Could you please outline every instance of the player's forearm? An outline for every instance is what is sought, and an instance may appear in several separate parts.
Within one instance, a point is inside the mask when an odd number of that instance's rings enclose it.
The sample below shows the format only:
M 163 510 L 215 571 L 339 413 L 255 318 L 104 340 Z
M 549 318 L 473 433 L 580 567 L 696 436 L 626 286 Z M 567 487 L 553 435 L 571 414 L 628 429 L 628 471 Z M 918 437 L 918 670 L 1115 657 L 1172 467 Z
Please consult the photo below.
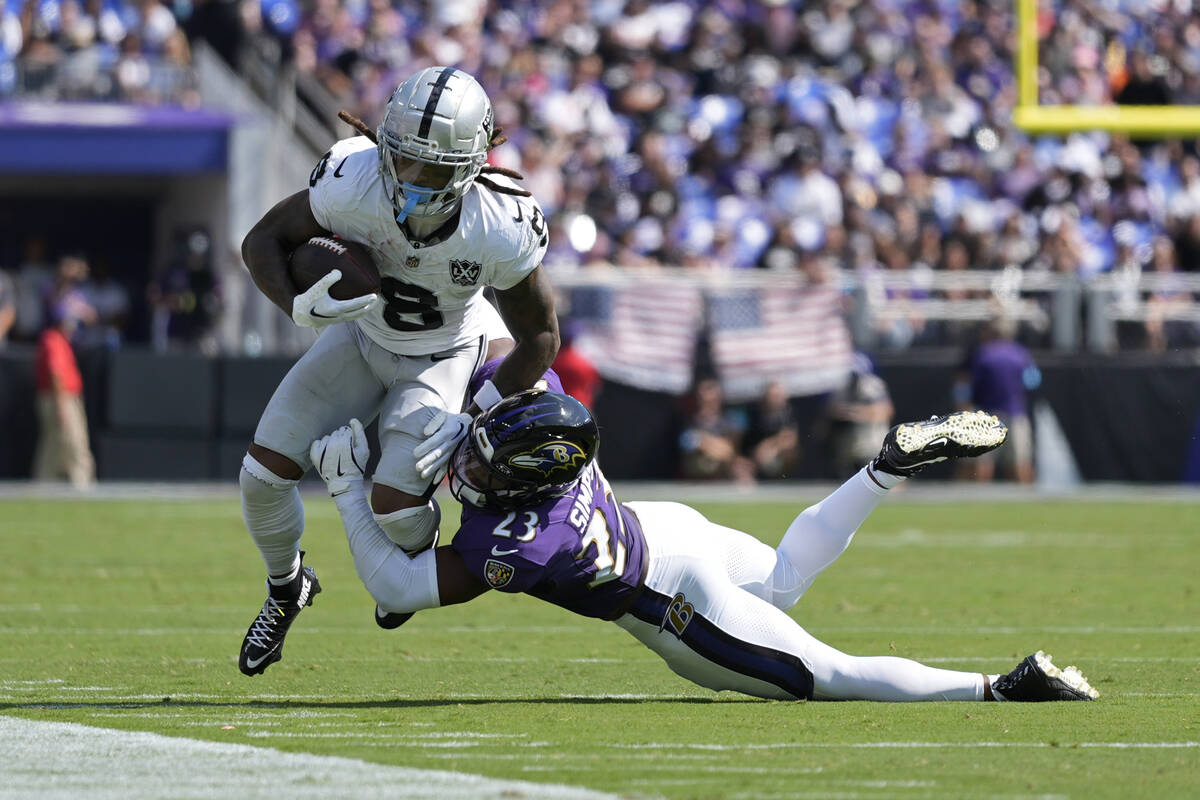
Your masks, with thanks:
M 291 316 L 293 300 L 298 293 L 289 276 L 287 268 L 289 253 L 278 239 L 266 232 L 256 228 L 251 230 L 243 241 L 241 249 L 243 259 L 256 285 L 263 294 L 287 314 Z
M 540 265 L 517 285 L 497 294 L 500 313 L 518 344 L 498 368 L 492 382 L 503 397 L 532 386 L 552 364 L 557 354 L 560 342 L 553 290 Z
M 363 485 L 360 483 L 335 497 L 334 501 L 344 526 L 356 571 L 370 594 L 385 611 L 406 613 L 439 606 L 436 564 L 432 551 L 427 551 L 412 559 L 398 546 L 390 540 L 376 521 L 369 505 Z
M 506 396 L 533 386 L 551 366 L 558 351 L 559 341 L 557 330 L 544 331 L 520 341 L 499 366 L 493 378 L 493 382 L 500 394 Z

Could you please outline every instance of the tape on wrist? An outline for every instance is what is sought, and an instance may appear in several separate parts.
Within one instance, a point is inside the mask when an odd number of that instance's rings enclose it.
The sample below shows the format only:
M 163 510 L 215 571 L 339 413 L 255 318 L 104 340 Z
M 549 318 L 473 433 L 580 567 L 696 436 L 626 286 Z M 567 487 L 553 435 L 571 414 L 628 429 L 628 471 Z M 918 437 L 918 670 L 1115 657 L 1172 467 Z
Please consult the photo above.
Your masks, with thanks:
M 499 391 L 490 379 L 484 381 L 483 385 L 476 393 L 472 399 L 474 404 L 482 411 L 486 411 L 500 402 L 503 398 Z

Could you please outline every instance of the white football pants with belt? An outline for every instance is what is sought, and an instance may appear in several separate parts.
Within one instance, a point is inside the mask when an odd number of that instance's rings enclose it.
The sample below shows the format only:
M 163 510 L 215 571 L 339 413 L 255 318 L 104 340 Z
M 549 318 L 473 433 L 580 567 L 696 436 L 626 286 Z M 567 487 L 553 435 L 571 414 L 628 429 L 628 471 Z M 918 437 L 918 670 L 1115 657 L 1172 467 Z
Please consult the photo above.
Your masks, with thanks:
M 712 523 L 694 509 L 677 503 L 630 502 L 642 525 L 650 553 L 644 591 L 629 611 L 615 622 L 665 659 L 672 670 L 695 683 L 716 690 L 732 690 L 759 697 L 785 699 L 908 701 L 949 700 L 983 700 L 984 675 L 936 669 L 899 657 L 852 657 L 818 641 L 786 613 L 818 576 L 845 550 L 860 525 L 888 493 L 869 479 L 864 469 L 819 503 L 805 510 L 790 526 L 777 550 L 744 533 Z
M 439 410 L 460 411 L 469 381 L 486 351 L 486 336 L 451 350 L 431 355 L 408 356 L 390 353 L 367 337 L 355 322 L 329 325 L 281 381 L 263 413 L 254 436 L 255 443 L 288 457 L 306 471 L 310 465 L 308 451 L 310 444 L 356 417 L 365 424 L 379 415 L 380 460 L 372 480 L 418 497 L 427 490 L 431 482 L 418 476 L 411 449 L 424 438 L 423 429 Z M 272 575 L 282 575 L 295 568 L 305 519 L 296 482 L 279 478 L 247 454 L 240 476 L 244 520 Z

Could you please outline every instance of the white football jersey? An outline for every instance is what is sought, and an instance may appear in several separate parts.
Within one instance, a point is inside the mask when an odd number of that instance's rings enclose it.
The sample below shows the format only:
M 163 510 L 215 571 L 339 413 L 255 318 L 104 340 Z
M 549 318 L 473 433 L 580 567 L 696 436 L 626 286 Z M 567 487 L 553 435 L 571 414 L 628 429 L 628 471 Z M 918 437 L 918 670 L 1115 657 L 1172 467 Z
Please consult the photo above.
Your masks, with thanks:
M 540 264 L 548 245 L 547 223 L 534 199 L 501 194 L 474 183 L 464 194 L 456 230 L 442 241 L 429 245 L 409 241 L 395 220 L 392 205 L 379 174 L 376 147 L 363 136 L 338 141 L 320 161 L 310 177 L 309 202 L 316 221 L 327 230 L 369 247 L 381 275 L 383 303 L 356 322 L 374 342 L 394 353 L 416 356 L 434 353 L 473 341 L 486 332 L 488 324 L 482 288 L 490 286 L 503 290 L 516 285 Z M 488 176 L 498 183 L 516 185 L 501 176 Z

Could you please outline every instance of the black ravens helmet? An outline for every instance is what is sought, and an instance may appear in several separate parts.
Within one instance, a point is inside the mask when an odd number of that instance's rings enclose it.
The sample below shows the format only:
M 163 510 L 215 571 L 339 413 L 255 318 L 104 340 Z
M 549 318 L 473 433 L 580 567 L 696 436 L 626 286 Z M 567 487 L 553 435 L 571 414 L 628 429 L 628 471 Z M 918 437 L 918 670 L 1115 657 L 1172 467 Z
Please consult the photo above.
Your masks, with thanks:
M 469 432 L 452 457 L 449 488 L 458 500 L 478 507 L 505 508 L 537 504 L 568 491 L 595 457 L 599 436 L 596 424 L 586 407 L 568 395 L 531 388 L 506 398 L 473 421 Z

